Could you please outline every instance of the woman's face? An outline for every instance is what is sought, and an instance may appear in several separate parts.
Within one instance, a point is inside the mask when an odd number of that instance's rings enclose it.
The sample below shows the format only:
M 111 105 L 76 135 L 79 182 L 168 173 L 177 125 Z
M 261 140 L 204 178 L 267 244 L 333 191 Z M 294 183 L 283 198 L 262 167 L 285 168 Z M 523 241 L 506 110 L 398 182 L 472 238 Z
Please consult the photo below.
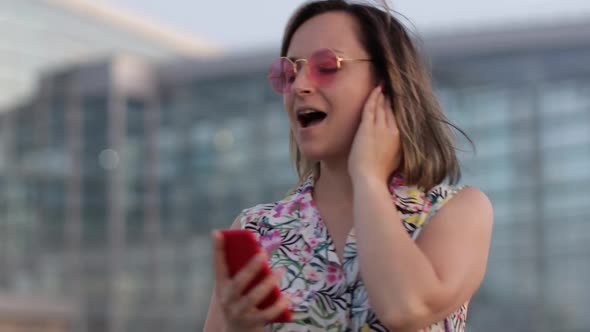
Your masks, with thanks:
M 370 61 L 343 61 L 341 67 L 329 84 L 320 85 L 309 77 L 306 64 L 299 70 L 289 93 L 285 94 L 284 104 L 289 120 L 291 128 L 301 153 L 306 158 L 319 161 L 341 161 L 347 157 L 361 118 L 361 111 L 370 92 L 376 85 Z M 293 36 L 286 56 L 295 59 L 308 59 L 315 51 L 326 48 L 334 50 L 338 56 L 348 59 L 369 59 L 369 54 L 365 51 L 358 38 L 358 24 L 353 16 L 343 12 L 332 12 L 316 16 L 308 20 L 297 29 Z M 308 123 L 301 114 L 312 110 L 324 112 L 325 118 Z

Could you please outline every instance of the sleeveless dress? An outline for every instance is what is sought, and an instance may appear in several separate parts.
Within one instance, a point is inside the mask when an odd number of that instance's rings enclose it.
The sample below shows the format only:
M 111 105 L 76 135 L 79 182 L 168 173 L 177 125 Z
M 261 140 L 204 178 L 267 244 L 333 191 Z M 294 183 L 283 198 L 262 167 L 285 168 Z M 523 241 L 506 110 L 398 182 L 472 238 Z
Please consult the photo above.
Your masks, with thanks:
M 332 241 L 315 205 L 312 196 L 314 179 L 311 175 L 297 190 L 280 201 L 270 204 L 262 204 L 242 211 L 240 216 L 241 228 L 252 231 L 257 237 L 261 246 L 269 254 L 269 264 L 273 270 L 285 269 L 280 285 L 281 290 L 290 295 L 293 320 L 288 323 L 267 324 L 267 330 L 279 332 L 294 331 L 323 331 L 347 332 L 388 331 L 386 327 L 379 321 L 369 304 L 367 292 L 360 277 L 354 229 L 351 230 L 346 241 L 342 263 L 337 255 Z M 389 188 L 392 201 L 402 216 L 402 221 L 409 235 L 415 240 L 419 235 L 421 230 L 438 209 L 463 188 L 444 184 L 437 186 L 426 192 L 415 186 L 405 186 L 401 176 L 397 175 L 392 178 Z M 422 330 L 420 332 L 464 332 L 468 301 L 446 318 Z

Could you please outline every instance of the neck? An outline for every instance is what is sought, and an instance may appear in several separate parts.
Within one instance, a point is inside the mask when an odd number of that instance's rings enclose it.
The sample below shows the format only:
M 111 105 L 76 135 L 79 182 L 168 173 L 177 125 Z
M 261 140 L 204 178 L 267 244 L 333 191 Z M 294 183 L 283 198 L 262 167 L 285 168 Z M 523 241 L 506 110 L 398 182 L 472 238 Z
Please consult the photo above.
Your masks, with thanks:
M 320 162 L 320 173 L 319 177 L 316 181 L 314 190 L 316 197 L 320 197 L 324 199 L 334 200 L 340 202 L 352 203 L 352 199 L 353 193 L 352 184 L 347 167 L 347 161 L 345 160 L 340 162 L 332 162 L 324 161 Z

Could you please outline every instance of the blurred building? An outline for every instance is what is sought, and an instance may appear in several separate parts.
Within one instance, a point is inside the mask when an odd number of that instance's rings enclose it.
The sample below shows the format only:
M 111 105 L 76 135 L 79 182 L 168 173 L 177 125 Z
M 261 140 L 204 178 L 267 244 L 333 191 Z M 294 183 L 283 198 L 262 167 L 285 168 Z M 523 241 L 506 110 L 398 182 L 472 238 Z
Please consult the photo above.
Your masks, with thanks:
M 590 257 L 589 192 L 585 190 L 590 181 L 590 20 L 580 22 L 557 23 L 459 35 L 433 36 L 426 41 L 426 48 L 433 58 L 434 78 L 441 99 L 452 119 L 468 132 L 477 145 L 477 155 L 463 154 L 464 182 L 482 188 L 491 198 L 495 212 L 495 229 L 486 280 L 472 307 L 471 331 L 590 331 L 590 319 L 586 309 L 590 304 L 590 264 L 585 263 Z
M 75 310 L 70 313 L 76 331 L 186 331 L 201 327 L 211 292 L 209 229 L 227 227 L 242 208 L 280 198 L 296 180 L 290 168 L 287 141 L 288 125 L 280 96 L 274 95 L 266 80 L 267 67 L 276 54 L 268 52 L 206 60 L 181 60 L 158 66 L 131 56 L 115 56 L 107 60 L 70 67 L 47 74 L 30 100 L 0 115 L 0 228 L 0 291 L 64 298 Z M 590 180 L 590 22 L 571 23 L 425 36 L 424 49 L 432 66 L 438 94 L 451 119 L 466 131 L 478 146 L 474 155 L 462 139 L 464 174 L 463 183 L 479 187 L 489 195 L 495 207 L 495 229 L 487 279 L 471 305 L 470 331 L 589 331 L 590 273 L 590 230 L 587 186 Z
M 65 303 L 37 296 L 32 297 L 14 296 L 11 297 L 3 296 L 3 300 L 0 304 L 0 331 L 7 332 L 29 332 L 33 331 L 44 332 L 64 332 L 72 330 L 71 323 L 76 314 L 71 303 Z
M 106 276 L 119 265 L 117 258 L 122 248 L 105 252 L 105 248 L 119 248 L 122 240 L 109 238 L 111 246 L 105 245 L 107 227 L 124 217 L 120 208 L 104 209 L 109 199 L 120 204 L 117 194 L 123 180 L 121 175 L 109 176 L 105 170 L 116 166 L 118 155 L 111 149 L 118 141 L 117 123 L 106 121 L 120 121 L 103 111 L 110 106 L 113 110 L 128 107 L 143 108 L 144 99 L 154 100 L 155 81 L 148 71 L 156 63 L 184 59 L 208 58 L 221 52 L 214 45 L 96 1 L 70 0 L 7 0 L 0 2 L 0 36 L 3 41 L 0 51 L 0 145 L 0 330 L 22 331 L 84 331 L 86 325 L 93 325 L 95 331 L 109 330 L 106 318 L 118 312 L 106 300 L 116 289 Z M 144 135 L 140 124 L 130 127 Z M 94 165 L 96 153 L 101 156 L 100 164 Z M 129 185 L 144 186 L 140 179 Z M 106 180 L 118 185 L 107 186 Z M 143 111 L 134 112 L 142 117 Z
M 0 96 L 0 109 L 17 104 L 23 98 L 27 98 L 35 91 L 39 73 L 44 72 L 46 68 L 52 68 L 85 62 L 123 52 L 142 56 L 154 61 L 170 60 L 176 58 L 198 58 L 219 54 L 220 50 L 212 44 L 198 39 L 194 36 L 184 35 L 176 31 L 146 19 L 107 5 L 100 1 L 78 0 L 3 0 L 0 4 L 0 37 L 3 42 L 0 48 L 0 89 L 4 92 Z

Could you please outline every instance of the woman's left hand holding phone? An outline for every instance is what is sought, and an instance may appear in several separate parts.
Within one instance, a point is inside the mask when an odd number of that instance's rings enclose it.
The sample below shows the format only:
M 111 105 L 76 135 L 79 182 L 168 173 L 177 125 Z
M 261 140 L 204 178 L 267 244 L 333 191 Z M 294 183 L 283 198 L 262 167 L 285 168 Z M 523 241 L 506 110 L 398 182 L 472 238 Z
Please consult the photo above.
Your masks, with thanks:
M 219 300 L 227 332 L 242 331 L 246 332 L 253 331 L 263 331 L 264 325 L 288 308 L 289 302 L 285 295 L 271 306 L 263 310 L 258 310 L 257 305 L 262 302 L 278 283 L 278 277 L 273 274 L 268 275 L 264 280 L 249 291 L 244 293 L 245 289 L 266 264 L 266 253 L 261 253 L 253 257 L 234 277 L 230 278 L 225 258 L 225 248 L 223 235 L 216 231 L 213 235 L 214 249 L 214 267 L 216 287 L 216 295 Z

